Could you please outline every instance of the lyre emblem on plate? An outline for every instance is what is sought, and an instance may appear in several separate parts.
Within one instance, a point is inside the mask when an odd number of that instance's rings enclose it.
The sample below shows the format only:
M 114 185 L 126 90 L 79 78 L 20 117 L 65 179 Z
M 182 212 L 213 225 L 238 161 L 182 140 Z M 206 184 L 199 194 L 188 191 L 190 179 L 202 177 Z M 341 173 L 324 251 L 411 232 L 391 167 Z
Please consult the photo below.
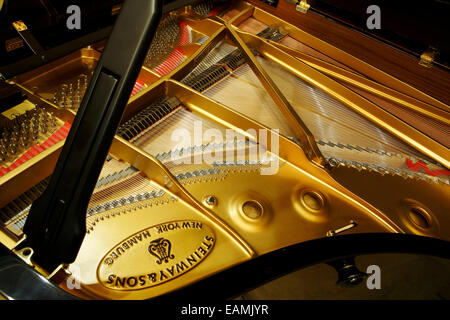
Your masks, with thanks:
M 159 238 L 150 242 L 150 244 L 148 248 L 149 253 L 158 258 L 159 260 L 155 261 L 159 264 L 163 262 L 167 263 L 169 260 L 174 258 L 174 256 L 171 252 L 171 242 L 168 240 L 163 238 Z

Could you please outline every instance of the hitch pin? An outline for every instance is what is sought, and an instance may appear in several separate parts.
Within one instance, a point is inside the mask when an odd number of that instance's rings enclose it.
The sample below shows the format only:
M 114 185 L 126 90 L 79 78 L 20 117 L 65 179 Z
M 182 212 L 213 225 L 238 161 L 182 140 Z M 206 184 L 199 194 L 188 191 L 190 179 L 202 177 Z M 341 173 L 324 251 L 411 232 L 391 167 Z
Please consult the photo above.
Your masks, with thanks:
M 329 230 L 326 235 L 329 236 L 333 236 L 335 235 L 343 232 L 353 228 L 357 226 L 357 223 L 351 219 L 350 224 L 336 230 Z

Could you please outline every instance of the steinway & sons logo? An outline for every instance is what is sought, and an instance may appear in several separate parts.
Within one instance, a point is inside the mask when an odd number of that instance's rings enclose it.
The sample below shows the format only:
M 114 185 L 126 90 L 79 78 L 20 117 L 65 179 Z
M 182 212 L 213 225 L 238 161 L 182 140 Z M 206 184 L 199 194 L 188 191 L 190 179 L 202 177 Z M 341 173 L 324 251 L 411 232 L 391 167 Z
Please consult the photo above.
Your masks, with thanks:
M 212 251 L 215 241 L 214 231 L 207 225 L 198 221 L 186 220 L 182 221 L 173 221 L 151 227 L 134 234 L 122 241 L 106 254 L 98 267 L 97 274 L 99 280 L 106 288 L 117 290 L 137 290 L 152 287 L 174 279 L 196 267 Z
M 154 256 L 158 258 L 157 264 L 161 264 L 164 260 L 165 263 L 169 262 L 169 259 L 174 259 L 174 255 L 172 254 L 171 253 L 171 244 L 169 240 L 163 238 L 159 238 L 159 239 L 152 241 L 151 242 L 148 248 L 149 252 Z

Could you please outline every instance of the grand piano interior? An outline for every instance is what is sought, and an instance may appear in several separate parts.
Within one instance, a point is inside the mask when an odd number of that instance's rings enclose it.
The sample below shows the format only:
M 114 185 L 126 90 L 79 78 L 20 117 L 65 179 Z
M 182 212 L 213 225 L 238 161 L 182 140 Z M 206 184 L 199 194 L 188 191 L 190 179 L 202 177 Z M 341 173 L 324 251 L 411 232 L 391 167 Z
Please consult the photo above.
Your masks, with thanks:
M 148 299 L 171 293 L 281 249 L 323 238 L 330 240 L 348 235 L 410 234 L 441 241 L 447 246 L 450 239 L 450 141 L 448 43 L 425 43 L 418 37 L 415 42 L 401 33 L 371 31 L 337 15 L 349 8 L 333 11 L 339 1 L 206 1 L 182 7 L 163 15 L 142 66 L 86 211 L 86 234 L 75 261 L 62 261 L 58 267 L 48 271 L 33 260 L 33 248 L 19 246 L 27 238 L 23 230 L 31 206 L 46 188 L 115 21 L 121 10 L 122 1 L 81 1 L 81 30 L 67 29 L 66 1 L 15 1 L 1 1 L 1 49 L 0 162 L 0 243 L 60 288 L 77 297 L 89 299 Z M 405 244 L 404 253 L 358 252 L 356 256 L 324 261 L 237 296 L 258 299 L 350 298 L 361 299 L 450 298 L 450 263 L 444 258 L 426 256 Z M 384 286 L 378 290 L 367 290 L 366 266 L 380 266 Z M 410 283 L 398 290 L 397 283 Z M 423 280 L 423 273 L 435 275 Z M 385 28 L 393 28 L 390 19 Z

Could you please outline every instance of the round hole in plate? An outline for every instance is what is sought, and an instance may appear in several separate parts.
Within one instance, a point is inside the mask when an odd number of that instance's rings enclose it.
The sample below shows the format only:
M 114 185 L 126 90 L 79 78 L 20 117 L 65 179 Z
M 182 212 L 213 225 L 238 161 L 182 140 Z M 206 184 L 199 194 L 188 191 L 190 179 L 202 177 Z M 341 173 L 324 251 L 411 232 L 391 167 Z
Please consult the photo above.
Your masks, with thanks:
M 417 226 L 425 229 L 430 227 L 430 224 L 427 212 L 422 208 L 414 206 L 409 208 L 408 216 L 411 221 L 412 222 Z
M 24 249 L 22 253 L 23 253 L 24 256 L 26 256 L 30 255 L 32 251 L 30 250 L 32 249 L 27 248 L 25 249 Z
M 306 191 L 302 196 L 305 206 L 312 210 L 320 210 L 322 209 L 324 205 L 324 201 L 321 195 L 315 192 L 310 191 Z
M 245 202 L 242 206 L 242 210 L 243 212 L 248 218 L 253 219 L 257 219 L 261 216 L 263 212 L 263 208 L 261 204 L 259 202 L 252 200 L 250 200 Z

